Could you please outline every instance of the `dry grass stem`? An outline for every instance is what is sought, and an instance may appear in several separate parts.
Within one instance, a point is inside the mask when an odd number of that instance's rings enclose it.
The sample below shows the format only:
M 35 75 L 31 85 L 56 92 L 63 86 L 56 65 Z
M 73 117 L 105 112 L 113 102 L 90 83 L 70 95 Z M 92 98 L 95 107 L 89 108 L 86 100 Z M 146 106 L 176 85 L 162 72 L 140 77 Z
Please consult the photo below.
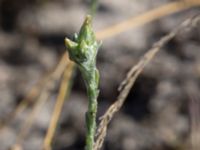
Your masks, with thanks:
M 50 77 L 53 81 L 54 80 L 53 77 L 58 79 L 57 75 L 58 77 L 62 72 L 63 68 L 66 64 L 68 57 L 67 55 L 63 55 L 59 63 L 56 68 L 53 72 L 46 75 L 34 85 L 25 97 L 26 98 L 22 99 L 15 109 L 6 117 L 6 120 L 2 120 L 0 124 L 0 129 L 2 129 L 7 125 L 19 114 L 24 111 L 29 104 L 34 101 L 39 94 L 40 94 L 46 83 L 48 83 L 50 81 Z
M 143 56 L 137 64 L 132 67 L 127 75 L 126 79 L 124 80 L 120 86 L 120 89 L 121 91 L 116 101 L 112 104 L 101 118 L 101 121 L 98 128 L 97 133 L 97 138 L 96 142 L 94 146 L 94 150 L 98 150 L 101 148 L 106 135 L 107 129 L 107 127 L 114 115 L 122 106 L 127 97 L 130 90 L 135 82 L 135 81 L 144 68 L 153 58 L 162 47 L 179 33 L 184 31 L 197 25 L 197 24 L 200 20 L 200 15 L 197 16 L 186 20 L 179 26 L 179 27 L 175 29 L 155 43 L 151 49 Z
M 48 78 L 46 81 L 46 82 L 42 88 L 41 93 L 38 98 L 36 104 L 35 103 L 34 107 L 25 121 L 18 135 L 17 134 L 16 143 L 14 146 L 15 147 L 15 145 L 21 145 L 21 142 L 23 142 L 25 137 L 29 131 L 32 126 L 33 123 L 36 115 L 38 114 L 42 107 L 44 105 L 48 98 L 51 93 L 51 92 L 54 87 L 56 82 L 61 76 L 65 69 L 67 64 L 68 64 L 69 60 L 67 54 L 65 56 L 64 54 L 60 62 L 57 66 L 55 70 L 53 72 Z M 13 148 L 13 150 L 15 150 L 15 148 Z M 68 61 L 66 61 L 67 59 Z
M 54 109 L 50 123 L 47 133 L 45 137 L 44 144 L 44 149 L 47 150 L 51 150 L 51 145 L 53 137 L 55 133 L 56 128 L 63 105 L 67 95 L 70 90 L 69 90 L 71 75 L 72 77 L 73 72 L 74 62 L 73 64 L 70 60 L 69 63 L 66 68 L 64 72 L 63 78 L 61 82 L 59 93 L 57 97 Z
M 97 32 L 96 36 L 97 38 L 102 40 L 108 38 L 115 36 L 120 33 L 124 32 L 136 27 L 143 25 L 147 23 L 163 17 L 174 13 L 179 12 L 186 9 L 190 8 L 194 6 L 198 6 L 200 5 L 200 1 L 198 0 L 185 0 L 185 2 L 183 1 L 172 2 L 159 7 L 152 10 L 148 11 L 143 14 L 136 16 L 133 17 L 120 23 L 109 27 L 99 32 Z

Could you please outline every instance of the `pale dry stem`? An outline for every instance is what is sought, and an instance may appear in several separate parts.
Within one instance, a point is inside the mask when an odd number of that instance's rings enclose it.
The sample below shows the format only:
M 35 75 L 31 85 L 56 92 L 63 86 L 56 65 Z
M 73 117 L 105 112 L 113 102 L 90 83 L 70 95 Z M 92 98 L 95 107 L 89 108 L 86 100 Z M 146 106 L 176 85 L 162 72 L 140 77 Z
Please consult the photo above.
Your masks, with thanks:
M 154 9 L 146 12 L 140 15 L 136 16 L 135 16 L 124 21 L 115 25 L 113 25 L 107 28 L 102 30 L 99 32 L 97 32 L 96 37 L 99 39 L 103 40 L 117 35 L 118 34 L 129 30 L 145 24 L 155 20 L 171 14 L 182 11 L 189 8 L 200 5 L 200 1 L 198 0 L 185 0 L 183 1 L 179 0 L 181 1 L 171 2 L 169 3 Z
M 51 150 L 51 144 L 53 137 L 54 136 L 57 125 L 62 108 L 64 103 L 66 99 L 66 97 L 69 91 L 69 87 L 71 83 L 70 82 L 71 77 L 73 73 L 74 62 L 73 64 L 72 61 L 69 61 L 69 63 L 66 68 L 64 72 L 63 79 L 62 79 L 60 87 L 58 96 L 57 97 L 54 109 L 49 126 L 47 133 L 45 137 L 44 144 L 44 150 Z
M 32 110 L 26 119 L 23 125 L 22 126 L 20 131 L 16 138 L 16 143 L 13 147 L 12 150 L 15 150 L 16 145 L 21 145 L 21 142 L 23 142 L 25 137 L 29 131 L 32 126 L 33 123 L 36 116 L 40 111 L 43 105 L 44 105 L 48 98 L 51 92 L 54 87 L 56 82 L 61 76 L 65 69 L 67 64 L 68 64 L 69 60 L 67 54 L 65 55 L 63 55 L 62 59 L 53 72 L 48 78 L 46 81 L 46 82 L 42 88 L 41 93 L 38 98 L 37 101 Z M 67 59 L 68 61 L 66 61 Z

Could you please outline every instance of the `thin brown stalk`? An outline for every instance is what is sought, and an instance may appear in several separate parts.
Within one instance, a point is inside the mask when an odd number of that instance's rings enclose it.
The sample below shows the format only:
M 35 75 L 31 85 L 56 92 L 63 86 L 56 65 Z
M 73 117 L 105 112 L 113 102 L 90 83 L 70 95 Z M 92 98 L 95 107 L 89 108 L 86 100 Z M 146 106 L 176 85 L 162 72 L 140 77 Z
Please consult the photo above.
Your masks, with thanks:
M 54 109 L 49 126 L 47 133 L 45 137 L 44 144 L 44 146 L 43 146 L 45 150 L 51 150 L 51 145 L 53 137 L 54 136 L 57 125 L 62 108 L 65 100 L 66 100 L 66 96 L 68 95 L 70 83 L 71 75 L 72 77 L 74 64 L 70 61 L 65 70 L 63 78 L 61 82 L 61 84 L 58 96 L 57 97 Z
M 118 34 L 129 30 L 145 24 L 155 20 L 171 14 L 182 11 L 189 8 L 200 5 L 200 1 L 198 0 L 186 0 L 185 2 L 181 1 L 172 2 L 159 7 L 152 10 L 146 12 L 140 15 L 136 16 L 117 24 L 109 27 L 99 32 L 97 32 L 96 37 L 99 39 L 106 39 L 117 35 Z
M 52 90 L 54 87 L 56 82 L 61 76 L 69 61 L 69 60 L 66 53 L 66 55 L 63 55 L 62 59 L 52 74 L 51 74 L 46 82 L 44 87 L 42 88 L 41 93 L 38 98 L 37 101 L 32 110 L 26 119 L 23 125 L 22 126 L 20 131 L 18 135 L 17 134 L 16 143 L 14 146 L 13 150 L 15 149 L 15 145 L 21 145 L 21 144 L 24 140 L 25 136 L 27 135 L 33 124 L 35 118 L 40 111 L 42 107 L 48 99 Z M 68 61 L 66 61 L 67 59 Z
M 68 57 L 67 55 L 63 55 L 59 63 L 56 68 L 53 72 L 46 75 L 41 79 L 33 86 L 25 97 L 26 98 L 22 99 L 15 109 L 10 113 L 8 115 L 5 120 L 2 120 L 0 124 L 0 129 L 2 129 L 7 125 L 19 114 L 24 111 L 29 104 L 39 95 L 47 82 L 49 82 L 49 79 L 53 77 L 59 76 L 59 74 L 63 72 L 60 71 L 65 64 Z
M 107 127 L 109 123 L 113 117 L 115 113 L 119 111 L 127 97 L 130 90 L 134 84 L 137 78 L 143 70 L 146 65 L 150 63 L 150 62 L 163 46 L 178 34 L 186 29 L 191 28 L 197 25 L 197 21 L 198 23 L 200 20 L 200 15 L 197 16 L 186 20 L 179 26 L 179 27 L 175 29 L 155 43 L 151 49 L 143 56 L 137 64 L 132 67 L 127 75 L 126 79 L 124 80 L 120 86 L 121 91 L 116 101 L 112 104 L 101 118 L 101 121 L 98 128 L 97 133 L 97 138 L 94 146 L 94 150 L 98 150 L 101 148 L 105 138 L 107 130 Z

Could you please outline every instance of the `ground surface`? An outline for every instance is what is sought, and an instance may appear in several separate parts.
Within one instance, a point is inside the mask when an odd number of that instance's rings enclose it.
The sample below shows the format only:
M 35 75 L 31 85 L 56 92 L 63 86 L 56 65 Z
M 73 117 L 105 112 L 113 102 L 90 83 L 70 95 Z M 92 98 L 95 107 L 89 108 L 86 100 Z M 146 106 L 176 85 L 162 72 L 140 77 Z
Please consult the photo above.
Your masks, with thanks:
M 168 150 L 185 149 L 189 140 L 190 130 L 190 118 L 189 111 L 191 99 L 199 100 L 200 80 L 200 28 L 198 27 L 186 34 L 178 36 L 162 49 L 152 62 L 143 72 L 138 79 L 131 91 L 122 110 L 115 117 L 109 127 L 108 133 L 103 150 Z M 9 113 L 16 108 L 16 107 L 35 83 L 42 78 L 42 76 L 53 69 L 58 62 L 65 49 L 63 41 L 65 36 L 72 37 L 73 33 L 78 31 L 85 15 L 90 7 L 88 1 L 76 0 L 40 1 L 32 0 L 28 2 L 26 1 L 0 0 L 0 99 L 0 118 L 3 120 L 7 118 Z M 177 26 L 185 19 L 200 12 L 198 6 L 163 18 L 104 40 L 98 55 L 98 66 L 101 76 L 99 104 L 99 115 L 101 115 L 116 98 L 118 94 L 117 88 L 131 66 L 135 64 L 140 58 L 157 40 Z M 53 150 L 78 150 L 83 149 L 85 132 L 84 121 L 84 116 L 87 106 L 87 98 L 85 94 L 85 89 L 78 71 L 75 76 L 73 89 L 68 101 L 65 104 L 53 144 Z M 129 0 L 118 1 L 112 0 L 101 0 L 94 22 L 95 31 L 99 31 L 109 26 L 117 23 L 169 2 L 171 0 L 143 0 L 139 1 Z M 51 91 L 51 96 L 36 116 L 36 119 L 31 130 L 22 143 L 24 150 L 40 150 L 49 122 L 58 91 L 59 81 L 56 88 Z M 34 100 L 27 109 L 8 125 L 0 130 L 0 150 L 7 150 L 14 144 L 23 122 L 28 116 L 34 102 Z

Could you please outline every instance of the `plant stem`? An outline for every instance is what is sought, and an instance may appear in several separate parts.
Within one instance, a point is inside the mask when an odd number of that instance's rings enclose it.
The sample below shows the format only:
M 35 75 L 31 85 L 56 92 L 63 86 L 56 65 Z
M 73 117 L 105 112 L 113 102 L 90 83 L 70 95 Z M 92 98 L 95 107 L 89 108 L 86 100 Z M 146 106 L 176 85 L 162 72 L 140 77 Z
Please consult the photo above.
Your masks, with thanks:
M 91 0 L 90 13 L 92 16 L 93 18 L 96 13 L 98 6 L 98 0 Z
M 89 99 L 88 104 L 88 110 L 86 114 L 86 124 L 87 130 L 86 141 L 86 145 L 85 150 L 93 150 L 95 131 L 96 133 L 96 123 L 97 103 L 97 99 L 99 91 L 98 89 L 99 81 L 99 75 L 98 71 L 96 67 L 96 57 L 98 49 L 100 45 L 96 40 L 95 35 L 92 29 L 91 22 L 92 19 L 91 16 L 87 16 L 84 22 L 78 35 L 75 35 L 75 41 L 72 41 L 66 38 L 65 41 L 66 46 L 67 46 L 70 58 L 72 60 L 77 64 L 80 70 L 86 85 L 88 98 Z
M 86 150 L 92 150 L 93 148 L 95 132 L 96 132 L 96 121 L 97 105 L 97 101 L 98 93 L 99 93 L 97 88 L 98 88 L 96 84 L 92 84 L 96 82 L 96 74 L 94 68 L 90 73 L 91 73 L 91 77 L 88 82 L 89 83 L 87 87 L 87 93 L 89 101 L 88 108 L 88 110 L 86 114 L 87 133 L 86 138 Z

